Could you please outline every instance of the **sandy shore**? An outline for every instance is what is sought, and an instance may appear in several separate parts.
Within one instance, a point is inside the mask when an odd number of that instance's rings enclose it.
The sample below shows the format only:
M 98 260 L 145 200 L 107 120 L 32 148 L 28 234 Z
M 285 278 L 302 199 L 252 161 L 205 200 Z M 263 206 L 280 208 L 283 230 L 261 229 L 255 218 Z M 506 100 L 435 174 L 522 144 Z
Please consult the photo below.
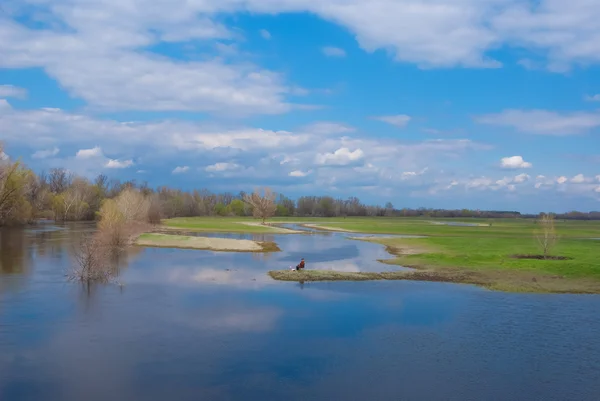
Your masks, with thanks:
M 263 242 L 241 239 L 202 237 L 185 236 L 153 233 L 147 233 L 140 236 L 135 243 L 136 245 L 152 247 L 178 248 L 204 250 L 235 252 L 263 252 L 280 251 L 275 243 L 269 242 Z

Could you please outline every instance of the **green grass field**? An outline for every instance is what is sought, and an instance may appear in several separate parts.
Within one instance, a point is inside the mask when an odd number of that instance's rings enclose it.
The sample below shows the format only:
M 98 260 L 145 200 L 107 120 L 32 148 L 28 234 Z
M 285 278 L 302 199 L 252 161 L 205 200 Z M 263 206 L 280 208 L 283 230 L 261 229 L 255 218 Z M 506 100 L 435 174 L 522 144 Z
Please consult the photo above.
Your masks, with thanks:
M 244 223 L 260 223 L 256 219 L 248 218 L 204 217 L 196 217 L 192 218 L 176 218 L 163 220 L 162 223 L 165 227 L 184 230 L 210 232 L 225 232 L 248 233 L 273 233 L 277 231 L 276 228 L 272 228 L 267 226 L 246 224 Z
M 480 284 L 491 288 L 515 291 L 564 292 L 591 292 L 600 293 L 600 221 L 556 221 L 556 230 L 560 237 L 557 244 L 551 251 L 551 255 L 570 258 L 566 260 L 517 259 L 510 256 L 517 254 L 541 254 L 534 233 L 537 226 L 533 220 L 509 219 L 434 219 L 412 218 L 281 218 L 270 220 L 271 223 L 310 223 L 333 229 L 349 230 L 362 233 L 424 235 L 428 238 L 384 238 L 371 240 L 386 246 L 392 255 L 386 263 L 408 266 L 421 271 L 435 272 L 456 277 L 458 272 L 467 273 L 463 281 Z M 272 232 L 273 228 L 247 225 L 242 223 L 257 221 L 252 219 L 226 218 L 188 218 L 164 221 L 166 226 L 184 229 L 207 231 Z M 452 226 L 433 223 L 456 222 L 485 224 L 481 226 Z

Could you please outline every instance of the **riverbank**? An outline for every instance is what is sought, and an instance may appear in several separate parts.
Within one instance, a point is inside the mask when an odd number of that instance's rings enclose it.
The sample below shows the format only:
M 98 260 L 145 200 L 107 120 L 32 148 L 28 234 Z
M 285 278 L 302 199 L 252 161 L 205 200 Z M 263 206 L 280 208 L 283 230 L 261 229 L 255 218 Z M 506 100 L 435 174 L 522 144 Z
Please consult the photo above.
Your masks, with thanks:
M 536 293 L 600 294 L 600 284 L 584 280 L 573 280 L 563 281 L 561 277 L 519 273 L 514 276 L 506 276 L 497 271 L 495 276 L 492 272 L 481 272 L 455 269 L 421 270 L 417 267 L 415 271 L 373 272 L 343 272 L 323 270 L 311 270 L 301 271 L 289 270 L 269 271 L 269 277 L 279 281 L 306 282 L 335 281 L 352 281 L 397 280 L 443 282 L 448 283 L 477 285 L 491 290 L 507 292 Z
M 518 238 L 429 237 L 421 238 L 368 237 L 353 239 L 377 243 L 385 246 L 392 257 L 379 261 L 386 264 L 404 266 L 412 269 L 407 271 L 359 274 L 359 279 L 412 280 L 473 284 L 494 290 L 510 292 L 567 293 L 600 294 L 600 244 L 589 240 L 565 239 L 556 246 L 553 254 L 563 256 L 566 260 L 522 259 L 515 256 L 522 254 L 534 254 L 538 251 L 534 240 L 526 242 Z M 276 275 L 277 279 L 284 279 L 296 281 L 320 281 L 327 277 L 327 281 L 354 280 L 358 277 L 356 273 L 347 274 L 342 272 L 326 275 L 306 272 L 310 276 Z
M 174 248 L 204 250 L 228 252 L 275 252 L 280 251 L 279 247 L 273 242 L 263 242 L 248 240 L 223 238 L 187 236 L 153 233 L 147 233 L 139 236 L 136 240 L 134 244 L 139 246 L 152 247 Z
M 556 221 L 556 229 L 561 238 L 550 254 L 563 260 L 538 259 L 540 251 L 534 233 L 536 222 L 532 220 L 510 219 L 463 219 L 459 221 L 447 219 L 383 218 L 333 218 L 292 219 L 278 218 L 270 220 L 271 224 L 295 223 L 312 229 L 350 233 L 392 234 L 386 237 L 356 237 L 351 239 L 378 243 L 386 247 L 391 257 L 380 262 L 408 267 L 414 269 L 393 275 L 385 274 L 388 279 L 435 281 L 474 284 L 495 290 L 525 292 L 574 293 L 600 293 L 600 241 L 596 239 L 600 232 L 600 221 Z M 270 232 L 275 229 L 288 230 L 281 227 L 263 226 L 255 221 L 224 218 L 185 218 L 188 229 L 201 231 Z M 378 276 L 338 272 L 316 273 L 309 271 L 294 275 L 289 273 L 275 274 L 280 279 L 291 279 L 295 281 L 330 280 L 383 279 Z M 416 235 L 422 238 L 399 238 L 391 235 Z M 533 258 L 523 258 L 522 255 L 533 255 Z
M 254 219 L 246 218 L 207 217 L 206 217 L 195 217 L 191 218 L 175 218 L 162 220 L 161 225 L 161 229 L 168 230 L 181 230 L 199 232 L 217 232 L 238 233 L 277 234 L 303 234 L 303 231 L 289 229 L 273 225 L 269 222 L 265 225 Z M 288 223 L 286 220 L 282 223 Z

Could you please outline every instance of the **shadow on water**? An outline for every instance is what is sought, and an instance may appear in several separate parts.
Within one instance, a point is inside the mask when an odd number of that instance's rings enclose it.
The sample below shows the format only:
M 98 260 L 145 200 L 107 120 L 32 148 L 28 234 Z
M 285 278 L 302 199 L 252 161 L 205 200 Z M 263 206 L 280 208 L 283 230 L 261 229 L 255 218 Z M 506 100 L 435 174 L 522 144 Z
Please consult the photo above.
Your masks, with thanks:
M 462 285 L 409 282 L 290 283 L 276 282 L 265 275 L 268 270 L 287 267 L 300 256 L 306 258 L 308 268 L 379 270 L 384 266 L 374 261 L 387 255 L 381 245 L 346 239 L 346 234 L 308 235 L 267 235 L 260 240 L 275 240 L 283 251 L 270 254 L 235 253 L 136 247 L 114 259 L 124 286 L 106 285 L 87 286 L 64 282 L 63 272 L 70 262 L 70 245 L 90 227 L 74 224 L 59 230 L 2 232 L 0 239 L 0 400 L 89 401 L 116 399 L 155 401 L 174 398 L 181 401 L 202 399 L 240 401 L 273 399 L 300 400 L 420 400 L 437 401 L 492 400 L 596 401 L 600 390 L 600 321 L 596 318 L 600 303 L 599 296 L 505 294 Z
M 0 231 L 0 274 L 27 274 L 30 270 L 32 256 L 31 253 L 31 249 L 27 246 L 27 242 L 25 238 L 25 230 L 21 228 L 2 228 Z

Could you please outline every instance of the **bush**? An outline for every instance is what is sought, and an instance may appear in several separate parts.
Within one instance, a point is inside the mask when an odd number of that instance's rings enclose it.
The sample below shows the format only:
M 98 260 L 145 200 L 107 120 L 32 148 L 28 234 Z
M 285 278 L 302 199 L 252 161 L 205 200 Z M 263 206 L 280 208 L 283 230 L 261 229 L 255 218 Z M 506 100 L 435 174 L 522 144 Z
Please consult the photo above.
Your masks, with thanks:
M 76 245 L 73 251 L 74 263 L 71 271 L 67 274 L 67 278 L 71 281 L 78 281 L 87 283 L 94 282 L 108 282 L 112 280 L 113 276 L 113 270 L 110 264 L 110 250 L 103 242 L 100 237 L 92 235 L 84 235 Z

